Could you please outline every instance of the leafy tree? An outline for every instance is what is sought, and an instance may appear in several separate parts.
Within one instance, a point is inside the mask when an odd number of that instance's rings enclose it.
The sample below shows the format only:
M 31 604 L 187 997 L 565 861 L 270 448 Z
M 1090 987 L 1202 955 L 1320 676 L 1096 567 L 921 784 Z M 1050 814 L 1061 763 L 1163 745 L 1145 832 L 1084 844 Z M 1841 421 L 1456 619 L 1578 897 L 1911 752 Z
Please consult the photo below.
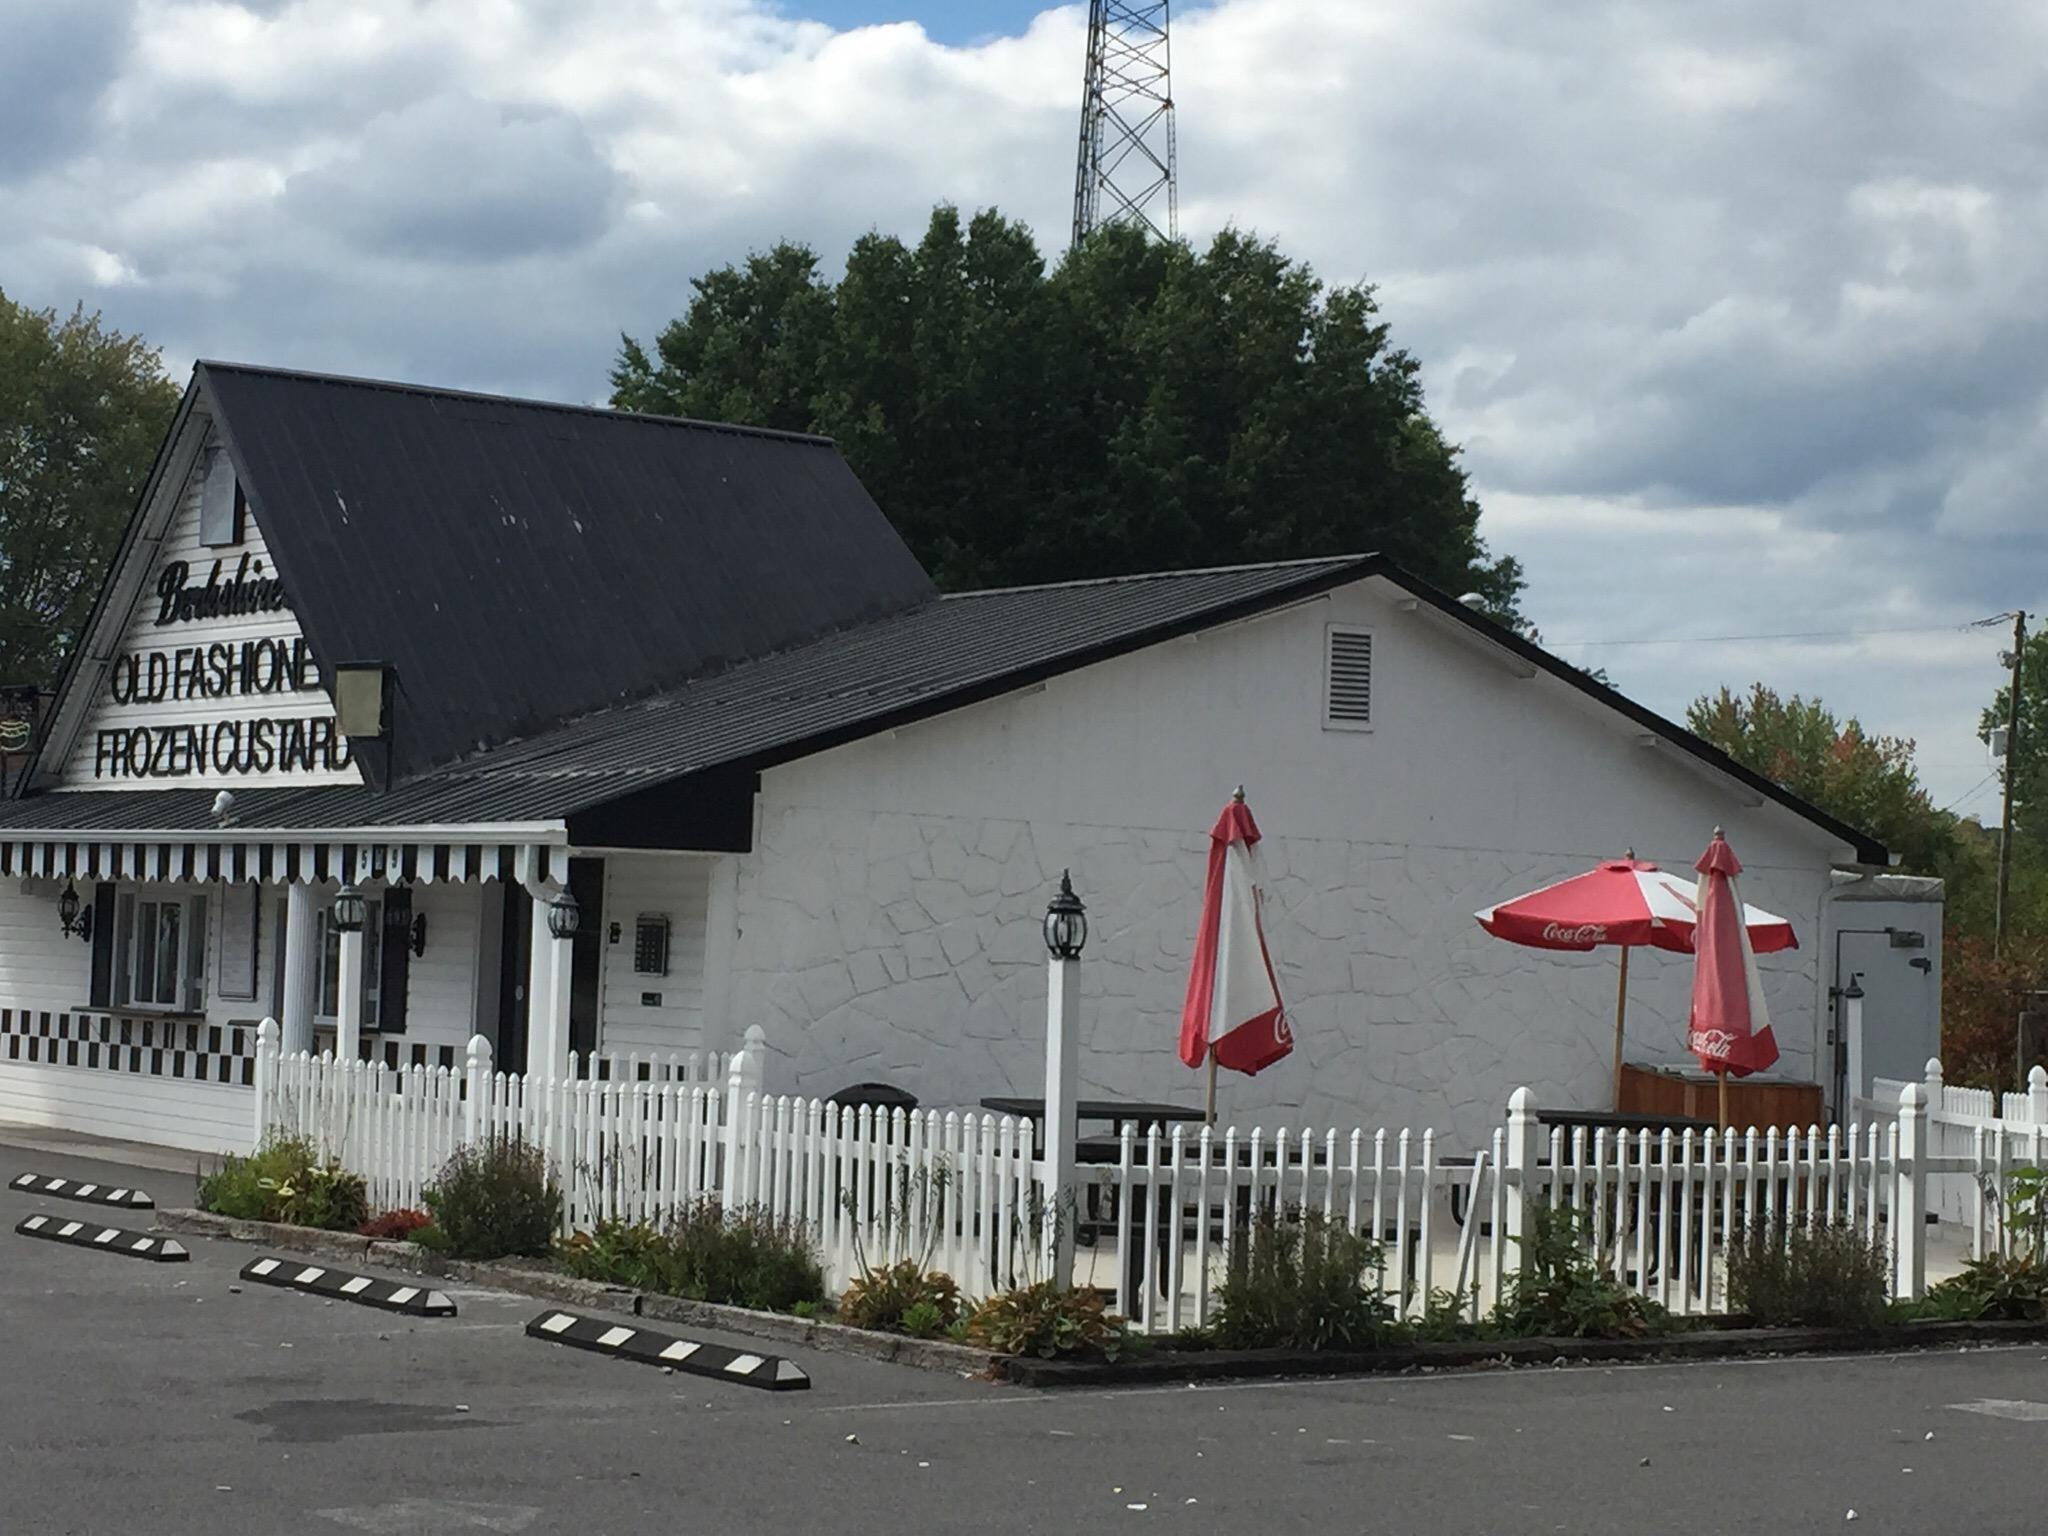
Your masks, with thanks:
M 2036 855 L 2048 855 L 2048 632 L 2036 632 L 2026 643 L 2022 666 L 2019 742 L 2009 767 L 2013 775 L 2015 848 L 2029 847 Z M 2007 726 L 2011 704 L 2010 684 L 1997 690 L 1993 703 L 1982 712 L 1979 737 L 1988 741 L 1991 728 Z
M 68 318 L 18 305 L 0 293 L 0 682 L 53 684 L 60 659 L 74 643 L 178 401 L 180 391 L 163 374 L 159 354 L 137 338 L 104 327 L 99 316 L 77 307 Z
M 1941 1057 L 1947 1081 L 1986 1088 L 2017 1088 L 2023 1079 L 2017 1068 L 2017 1020 L 2027 994 L 2048 984 L 2048 940 L 2039 935 L 2009 935 L 2002 952 L 1995 955 L 1988 932 L 1961 933 L 1951 925 L 1943 952 Z
M 1426 415 L 1416 361 L 1393 345 L 1370 287 L 1327 288 L 1272 243 L 1227 230 L 1201 252 L 1107 227 L 1049 272 L 1028 229 L 989 210 L 968 219 L 942 205 L 916 245 L 873 232 L 856 242 L 838 283 L 823 279 L 815 252 L 790 243 L 695 279 L 690 307 L 647 347 L 625 337 L 613 375 L 615 406 L 828 432 L 935 579 L 953 589 L 1378 549 L 1450 592 L 1481 592 L 1495 612 L 1512 618 L 1523 580 L 1519 564 L 1488 552 L 1457 452 Z
M 1867 734 L 1854 717 L 1843 723 L 1818 699 L 1783 696 L 1759 682 L 1744 696 L 1726 689 L 1697 699 L 1686 712 L 1689 728 L 1739 761 L 1842 821 L 1877 838 L 1899 856 L 1907 872 L 1941 873 L 1957 852 L 1954 819 L 1936 807 L 1918 780 L 1912 740 Z

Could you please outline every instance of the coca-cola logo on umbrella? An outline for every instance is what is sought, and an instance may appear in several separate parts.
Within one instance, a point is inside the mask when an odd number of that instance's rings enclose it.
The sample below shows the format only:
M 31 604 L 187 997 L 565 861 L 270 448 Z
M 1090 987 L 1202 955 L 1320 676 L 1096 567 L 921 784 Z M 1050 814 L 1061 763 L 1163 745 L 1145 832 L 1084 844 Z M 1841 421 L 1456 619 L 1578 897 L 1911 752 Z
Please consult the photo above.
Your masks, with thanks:
M 1689 1031 L 1687 1048 L 1697 1055 L 1718 1060 L 1725 1060 L 1731 1057 L 1738 1038 L 1727 1030 L 1716 1028 Z
M 1551 922 L 1542 929 L 1542 939 L 1548 942 L 1567 943 L 1590 943 L 1597 944 L 1607 942 L 1607 925 L 1591 923 L 1576 925 L 1567 925 Z

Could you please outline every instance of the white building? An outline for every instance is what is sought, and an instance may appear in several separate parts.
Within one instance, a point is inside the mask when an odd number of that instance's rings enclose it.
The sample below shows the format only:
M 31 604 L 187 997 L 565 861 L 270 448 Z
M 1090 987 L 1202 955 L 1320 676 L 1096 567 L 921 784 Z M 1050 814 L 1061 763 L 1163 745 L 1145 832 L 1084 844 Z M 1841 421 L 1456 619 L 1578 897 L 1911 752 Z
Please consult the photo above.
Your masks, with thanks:
M 275 1014 L 290 1048 L 350 1047 L 388 1062 L 448 1062 L 480 1031 L 507 1067 L 730 1047 L 751 1022 L 767 1029 L 770 1090 L 823 1094 L 880 1081 L 942 1106 L 1039 1088 L 1044 973 L 1039 917 L 1064 868 L 1090 907 L 1083 1093 L 1199 1100 L 1173 1052 L 1211 820 L 1240 781 L 1267 837 L 1268 929 L 1299 1048 L 1262 1077 L 1225 1083 L 1224 1107 L 1239 1123 L 1434 1125 L 1476 1142 L 1519 1082 L 1556 1105 L 1608 1104 L 1614 958 L 1533 952 L 1487 938 L 1471 913 L 1628 848 L 1684 872 L 1719 824 L 1746 865 L 1745 897 L 1793 919 L 1802 947 L 1762 961 L 1786 1077 L 1819 1079 L 1838 1103 L 1834 990 L 1860 972 L 1885 1038 L 1856 1047 L 1862 1078 L 1935 1049 L 1940 892 L 1882 877 L 1886 851 L 1518 637 L 1371 555 L 940 597 L 830 446 L 820 440 L 405 387 L 200 364 L 89 628 L 0 806 L 0 1117 L 206 1148 L 244 1138 L 254 1022 Z M 1653 954 L 1632 972 L 1631 1059 L 1677 1061 L 1689 978 L 1682 960 Z M 346 881 L 368 908 L 361 939 L 336 933 L 331 907 Z M 548 913 L 574 906 L 575 936 L 551 938 Z

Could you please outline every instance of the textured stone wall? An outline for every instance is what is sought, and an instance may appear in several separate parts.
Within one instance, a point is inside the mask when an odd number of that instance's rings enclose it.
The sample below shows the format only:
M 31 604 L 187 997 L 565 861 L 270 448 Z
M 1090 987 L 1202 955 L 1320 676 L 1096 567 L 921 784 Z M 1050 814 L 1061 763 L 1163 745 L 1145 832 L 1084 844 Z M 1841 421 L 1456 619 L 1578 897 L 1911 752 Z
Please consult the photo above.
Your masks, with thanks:
M 1040 1092 L 1045 959 L 1037 921 L 1062 869 L 1070 866 L 1091 914 L 1084 978 L 1083 1094 L 1201 1099 L 1202 1079 L 1173 1056 L 1206 855 L 1205 835 L 785 806 L 766 818 L 757 855 L 742 863 L 734 1017 L 763 1023 L 776 1054 L 769 1085 L 819 1095 L 868 1079 L 905 1086 L 933 1106 L 970 1104 L 987 1094 Z M 1490 1134 L 1510 1091 L 1525 1082 L 1547 1103 L 1605 1105 L 1609 1091 L 1615 970 L 1612 951 L 1583 957 L 1530 950 L 1488 938 L 1469 915 L 1479 907 L 1577 871 L 1598 855 L 1574 859 L 1268 837 L 1268 930 L 1298 1040 L 1294 1055 L 1254 1080 L 1225 1076 L 1222 1105 L 1237 1124 L 1436 1126 L 1469 1147 Z M 1690 969 L 1682 958 L 1642 950 L 1631 959 L 1630 1058 L 1679 1061 Z M 1812 948 L 1761 962 L 1788 1075 L 1808 1074 L 1816 982 Z M 1825 877 L 1763 873 L 1744 895 L 1795 915 L 1813 912 Z
M 867 1079 L 901 1084 L 935 1106 L 1040 1090 L 1045 959 L 1038 924 L 1062 869 L 1070 867 L 1092 917 L 1083 981 L 1088 1090 L 1200 1102 L 1202 1081 L 1173 1055 L 1211 822 L 1239 781 L 1267 837 L 1269 934 L 1299 1042 L 1295 1055 L 1253 1080 L 1225 1078 L 1223 1108 L 1239 1124 L 1439 1126 L 1469 1143 L 1492 1130 L 1513 1087 L 1527 1082 L 1544 1102 L 1603 1107 L 1610 1103 L 1615 957 L 1530 951 L 1487 938 L 1470 914 L 1631 847 L 1685 870 L 1720 823 L 1746 865 L 1745 896 L 1792 919 L 1805 949 L 1763 961 L 1786 1076 L 1812 1073 L 1830 865 L 1850 852 L 1808 821 L 1674 750 L 1627 717 L 1454 631 L 1393 589 L 1368 581 L 1278 613 L 1152 648 L 764 773 L 755 850 L 738 858 L 731 919 L 707 940 L 733 946 L 720 1038 L 760 1021 L 777 1053 L 770 1085 L 824 1094 Z M 1683 958 L 1644 952 L 1631 965 L 1632 1060 L 1679 1061 L 1689 979 Z M 1365 625 L 1374 635 L 1372 729 L 1323 729 L 1324 651 L 1330 623 Z

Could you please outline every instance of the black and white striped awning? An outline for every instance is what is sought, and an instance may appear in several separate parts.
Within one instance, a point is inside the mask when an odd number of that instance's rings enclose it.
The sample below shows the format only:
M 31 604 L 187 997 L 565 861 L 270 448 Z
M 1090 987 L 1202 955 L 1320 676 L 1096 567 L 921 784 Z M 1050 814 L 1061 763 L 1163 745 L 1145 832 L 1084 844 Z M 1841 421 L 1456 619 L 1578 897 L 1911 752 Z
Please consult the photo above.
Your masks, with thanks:
M 394 843 L 267 841 L 200 842 L 188 841 L 104 842 L 0 840 L 0 877 L 45 877 L 77 880 L 281 882 L 376 881 L 407 883 L 506 881 L 561 882 L 567 878 L 568 850 L 532 844 L 413 842 Z

